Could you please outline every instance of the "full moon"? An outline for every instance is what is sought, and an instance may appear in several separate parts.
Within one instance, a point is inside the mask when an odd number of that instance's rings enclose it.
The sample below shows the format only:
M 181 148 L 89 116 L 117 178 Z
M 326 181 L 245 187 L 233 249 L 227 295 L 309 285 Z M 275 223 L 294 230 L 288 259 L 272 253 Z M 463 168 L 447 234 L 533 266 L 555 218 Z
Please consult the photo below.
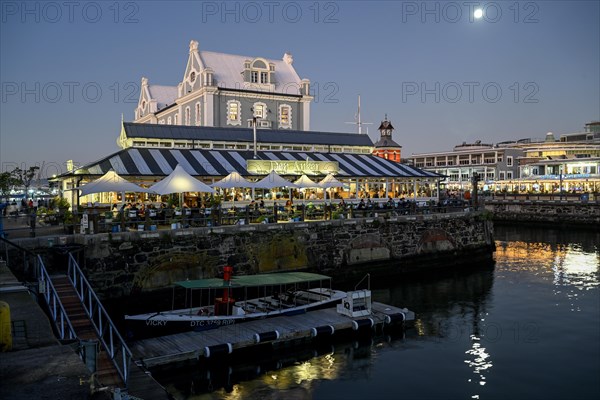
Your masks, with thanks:
M 478 19 L 482 18 L 483 14 L 483 13 L 482 9 L 476 9 L 474 12 L 474 16 L 477 20 Z

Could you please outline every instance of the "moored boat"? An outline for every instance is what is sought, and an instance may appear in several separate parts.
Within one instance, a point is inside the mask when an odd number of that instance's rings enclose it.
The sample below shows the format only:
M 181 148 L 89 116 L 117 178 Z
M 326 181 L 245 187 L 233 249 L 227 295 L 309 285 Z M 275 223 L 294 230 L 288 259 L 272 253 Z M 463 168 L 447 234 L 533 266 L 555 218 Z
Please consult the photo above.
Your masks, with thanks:
M 289 272 L 236 276 L 232 276 L 233 267 L 225 266 L 223 279 L 215 278 L 175 282 L 175 286 L 186 290 L 186 305 L 182 308 L 143 314 L 124 316 L 130 332 L 134 338 L 156 336 L 188 331 L 200 331 L 257 319 L 285 315 L 293 315 L 321 308 L 333 307 L 346 297 L 346 292 L 331 289 L 331 278 L 325 275 L 303 272 Z M 173 298 L 175 304 L 175 288 Z

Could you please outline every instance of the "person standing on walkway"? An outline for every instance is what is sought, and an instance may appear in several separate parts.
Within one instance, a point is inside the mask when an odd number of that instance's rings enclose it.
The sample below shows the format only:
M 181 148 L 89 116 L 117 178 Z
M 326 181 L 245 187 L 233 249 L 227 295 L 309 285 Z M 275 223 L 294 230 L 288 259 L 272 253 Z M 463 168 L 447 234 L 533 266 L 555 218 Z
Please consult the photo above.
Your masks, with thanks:
M 0 237 L 3 238 L 5 237 L 3 225 L 4 217 L 5 217 L 4 213 L 5 209 L 8 205 L 8 202 L 0 204 Z

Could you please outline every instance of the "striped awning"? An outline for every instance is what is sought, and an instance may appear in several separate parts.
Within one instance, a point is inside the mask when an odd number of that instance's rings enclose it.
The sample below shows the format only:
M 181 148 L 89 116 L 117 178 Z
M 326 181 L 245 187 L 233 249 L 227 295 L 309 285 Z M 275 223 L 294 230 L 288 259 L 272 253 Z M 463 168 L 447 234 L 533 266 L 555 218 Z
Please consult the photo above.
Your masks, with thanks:
M 194 176 L 217 177 L 223 177 L 234 171 L 243 176 L 257 176 L 257 174 L 249 173 L 246 168 L 246 161 L 253 158 L 253 151 L 190 149 L 139 148 L 131 147 L 80 168 L 73 172 L 78 175 L 100 176 L 112 169 L 121 176 L 168 176 L 179 163 L 187 172 Z M 338 178 L 360 178 L 365 177 L 378 178 L 435 178 L 441 175 L 367 154 L 300 152 L 270 151 L 260 151 L 256 154 L 260 160 L 319 161 L 336 161 L 339 165 Z

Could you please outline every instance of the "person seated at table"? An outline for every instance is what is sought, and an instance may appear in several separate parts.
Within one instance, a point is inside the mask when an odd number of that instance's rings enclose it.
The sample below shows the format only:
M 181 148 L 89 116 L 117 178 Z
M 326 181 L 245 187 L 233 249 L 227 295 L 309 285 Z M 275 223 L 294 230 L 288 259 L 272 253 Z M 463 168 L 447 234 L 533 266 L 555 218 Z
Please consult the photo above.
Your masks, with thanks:
M 264 208 L 265 206 L 264 200 L 262 199 L 261 199 L 259 204 L 259 208 Z
M 293 210 L 293 201 L 290 199 L 289 199 L 286 201 L 285 208 L 288 213 L 288 214 L 292 214 Z
M 258 205 L 254 200 L 250 200 L 252 201 L 249 204 L 249 209 L 252 210 L 258 210 Z
M 312 200 L 316 200 L 317 198 L 317 196 L 315 192 L 313 190 L 309 196 L 309 199 Z
M 363 210 L 361 209 L 365 209 L 365 203 L 363 198 L 362 197 L 359 203 L 357 208 Z

